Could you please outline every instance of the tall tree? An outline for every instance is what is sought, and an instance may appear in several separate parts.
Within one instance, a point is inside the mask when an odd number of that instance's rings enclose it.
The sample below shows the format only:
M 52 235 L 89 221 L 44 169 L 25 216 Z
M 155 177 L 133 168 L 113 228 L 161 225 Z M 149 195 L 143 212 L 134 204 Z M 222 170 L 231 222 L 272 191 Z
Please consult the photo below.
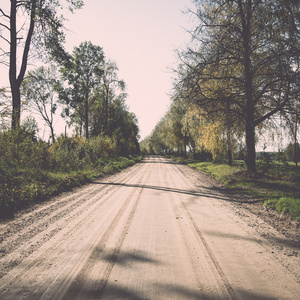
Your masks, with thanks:
M 113 107 L 113 103 L 118 97 L 125 98 L 127 96 L 124 92 L 125 88 L 125 84 L 124 81 L 119 79 L 117 74 L 118 68 L 115 62 L 109 60 L 108 62 L 104 61 L 103 67 L 103 71 L 101 83 L 96 86 L 95 93 L 92 100 L 92 121 L 92 134 L 96 135 L 100 134 L 109 135 L 113 132 L 109 127 L 110 110 L 114 111 Z
M 75 121 L 79 119 L 81 124 L 81 120 L 84 120 L 85 134 L 87 139 L 89 136 L 89 108 L 91 99 L 96 88 L 100 86 L 102 82 L 103 71 L 104 67 L 104 53 L 101 47 L 94 45 L 90 42 L 83 42 L 77 47 L 75 47 L 71 58 L 71 63 L 69 63 L 63 68 L 61 70 L 63 78 L 67 82 L 67 86 L 61 85 L 60 98 L 68 105 L 68 109 L 72 110 L 72 114 L 71 116 Z
M 7 12 L 3 7 L 0 10 L 0 25 L 1 33 L 0 38 L 9 45 L 6 51 L 4 46 L 0 48 L 2 61 L 9 66 L 9 80 L 11 89 L 12 101 L 12 128 L 18 128 L 20 125 L 21 103 L 20 87 L 24 79 L 27 67 L 30 52 L 33 46 L 40 51 L 44 49 L 59 60 L 63 60 L 67 57 L 63 47 L 64 38 L 63 25 L 64 18 L 58 15 L 58 9 L 63 6 L 63 1 L 45 0 L 30 0 L 26 1 L 16 0 L 10 0 L 10 7 Z M 83 0 L 66 0 L 67 5 L 70 10 L 80 8 L 83 4 Z M 19 49 L 21 53 L 20 57 L 18 54 Z M 8 60 L 4 60 L 7 56 Z
M 108 117 L 109 110 L 108 112 L 110 102 L 113 98 L 115 94 L 117 88 L 124 92 L 125 87 L 125 84 L 123 80 L 119 80 L 117 74 L 118 69 L 117 65 L 113 62 L 109 61 L 105 63 L 103 75 L 103 84 L 102 88 L 104 93 L 104 98 L 105 102 L 104 110 L 105 114 L 104 119 L 104 130 L 103 128 L 104 135 L 107 131 L 108 123 Z
M 231 110 L 231 116 L 238 122 L 243 122 L 245 130 L 246 150 L 246 164 L 249 172 L 256 172 L 255 153 L 255 131 L 257 127 L 280 111 L 291 100 L 289 91 L 292 83 L 296 78 L 294 66 L 296 59 L 299 55 L 299 21 L 299 6 L 295 1 L 269 0 L 265 1 L 257 0 L 195 0 L 196 10 L 192 12 L 197 18 L 198 25 L 193 33 L 197 48 L 184 51 L 183 66 L 180 71 L 182 75 L 178 86 L 183 92 L 186 100 L 198 104 L 208 112 L 223 109 Z

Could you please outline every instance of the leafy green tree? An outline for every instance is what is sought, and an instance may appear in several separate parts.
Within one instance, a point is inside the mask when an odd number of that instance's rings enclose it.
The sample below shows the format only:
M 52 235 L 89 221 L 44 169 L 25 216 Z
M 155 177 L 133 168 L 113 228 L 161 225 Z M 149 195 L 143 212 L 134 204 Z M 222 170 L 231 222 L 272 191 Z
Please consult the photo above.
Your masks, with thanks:
M 20 126 L 21 100 L 20 88 L 25 76 L 30 52 L 33 52 L 32 49 L 37 49 L 36 53 L 41 53 L 41 50 L 44 49 L 59 61 L 67 59 L 67 55 L 63 48 L 64 38 L 63 24 L 64 18 L 58 15 L 58 11 L 66 2 L 66 6 L 71 10 L 80 8 L 83 4 L 83 0 L 68 0 L 64 1 L 44 0 L 30 0 L 26 1 L 16 0 L 10 0 L 10 9 L 0 8 L 0 25 L 1 33 L 0 37 L 7 45 L 7 49 L 4 47 L 0 49 L 3 60 L 2 62 L 9 66 L 9 76 L 12 98 L 12 128 L 15 129 Z M 19 51 L 21 54 L 20 58 L 18 55 Z
M 167 133 L 164 138 L 169 148 L 176 149 L 178 154 L 186 156 L 187 154 L 187 148 L 189 141 L 188 128 L 183 126 L 183 122 L 182 121 L 186 112 L 186 105 L 178 101 L 173 101 L 172 105 L 166 115 L 166 123 L 167 127 L 163 130 Z
M 90 103 L 96 89 L 101 85 L 104 65 L 104 53 L 101 47 L 94 45 L 90 42 L 83 42 L 78 47 L 74 47 L 73 54 L 70 62 L 63 68 L 61 70 L 63 78 L 66 81 L 67 85 L 62 84 L 60 90 L 60 99 L 67 105 L 67 109 L 65 111 L 67 116 L 70 116 L 73 122 L 79 123 L 80 127 L 81 128 L 83 122 L 84 123 L 86 139 L 89 137 L 89 115 Z
M 297 147 L 299 147 L 299 136 L 300 114 L 300 80 L 299 80 L 293 84 L 290 91 L 292 100 L 288 104 L 281 113 L 281 117 L 283 117 L 286 127 L 292 140 L 291 144 L 295 145 L 294 146 L 294 160 L 293 160 L 296 164 L 297 166 L 298 161 L 297 154 L 298 150 Z
M 298 164 L 299 160 L 300 162 L 300 147 L 299 143 L 294 144 L 290 143 L 286 148 L 285 150 L 285 154 L 287 158 L 289 161 L 293 161 L 296 165 L 297 168 Z
M 125 87 L 125 84 L 123 80 L 119 80 L 117 74 L 118 69 L 117 65 L 113 62 L 111 61 L 107 61 L 104 66 L 103 79 L 102 89 L 104 94 L 104 126 L 103 130 L 104 134 L 106 134 L 108 126 L 109 110 L 109 105 L 114 98 L 116 90 L 117 89 L 121 89 L 119 90 L 124 91 Z
M 151 140 L 151 135 L 149 135 L 140 142 L 140 149 L 143 154 L 148 154 L 146 155 L 153 154 L 154 154 L 154 151 L 152 147 Z
M 119 154 L 123 156 L 127 156 L 131 154 L 135 154 L 139 153 L 139 145 L 138 141 L 139 135 L 138 121 L 134 113 L 129 112 L 125 104 L 124 98 L 118 98 L 114 100 L 111 111 L 108 127 L 109 136 L 111 136 L 114 138 L 117 145 Z

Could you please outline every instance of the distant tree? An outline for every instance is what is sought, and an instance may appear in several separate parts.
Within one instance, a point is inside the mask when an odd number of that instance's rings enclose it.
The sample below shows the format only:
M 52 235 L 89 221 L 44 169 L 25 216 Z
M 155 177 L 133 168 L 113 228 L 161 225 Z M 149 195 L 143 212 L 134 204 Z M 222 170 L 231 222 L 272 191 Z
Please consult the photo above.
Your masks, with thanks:
M 29 108 L 31 108 L 40 115 L 50 129 L 52 142 L 55 143 L 54 124 L 54 115 L 57 108 L 57 102 L 55 88 L 57 75 L 54 67 L 41 67 L 29 73 L 28 76 L 23 82 L 22 87 L 22 93 L 25 97 L 29 105 Z
M 1 62 L 9 66 L 9 76 L 12 98 L 12 128 L 15 129 L 20 126 L 21 102 L 20 87 L 24 79 L 30 52 L 34 49 L 41 53 L 42 48 L 47 50 L 49 54 L 60 61 L 68 59 L 63 47 L 64 38 L 63 27 L 64 18 L 58 15 L 58 11 L 63 5 L 63 1 L 41 0 L 29 0 L 25 1 L 17 0 L 11 0 L 9 12 L 0 7 L 0 29 L 1 33 L 0 38 L 7 43 L 8 49 L 1 47 L 0 52 Z M 83 4 L 83 0 L 66 0 L 69 10 L 80 8 Z M 18 49 L 21 53 L 21 57 L 18 56 Z
M 153 150 L 151 146 L 151 136 L 149 135 L 140 142 L 140 148 L 142 153 L 147 155 L 152 154 L 153 154 Z
M 104 124 L 103 133 L 106 134 L 108 126 L 109 110 L 109 106 L 110 102 L 114 97 L 116 90 L 117 89 L 121 89 L 119 90 L 124 91 L 125 87 L 125 84 L 123 80 L 119 80 L 117 74 L 118 69 L 117 65 L 113 62 L 111 61 L 107 61 L 104 66 L 103 79 L 102 89 L 104 93 L 104 113 L 105 111 L 104 120 Z
M 292 140 L 291 144 L 293 144 L 295 148 L 294 151 L 295 158 L 294 162 L 296 160 L 296 166 L 297 164 L 297 159 L 296 159 L 298 150 L 297 147 L 299 147 L 299 139 L 300 133 L 299 129 L 300 123 L 300 74 L 298 74 L 298 80 L 291 86 L 291 90 L 290 91 L 292 102 L 291 100 L 281 113 L 281 117 L 283 117 L 287 128 L 289 132 L 290 136 Z M 299 61 L 298 70 L 300 67 L 300 63 Z
M 79 123 L 80 127 L 84 124 L 86 138 L 89 138 L 89 112 L 91 99 L 93 98 L 95 91 L 102 84 L 102 80 L 104 65 L 104 53 L 101 47 L 94 45 L 90 42 L 83 42 L 78 47 L 74 47 L 70 62 L 61 69 L 62 76 L 64 81 L 61 85 L 60 92 L 60 98 L 67 106 L 65 111 L 66 115 L 70 116 L 73 122 Z
M 123 98 L 121 93 L 120 97 L 116 98 L 111 105 L 110 118 L 108 124 L 108 130 L 109 136 L 113 137 L 117 146 L 120 155 L 127 156 L 134 153 L 139 153 L 139 145 L 138 141 L 139 135 L 138 121 L 134 113 L 128 111 L 128 109 L 125 104 L 125 98 Z
M 167 120 L 164 116 L 157 124 L 151 134 L 149 144 L 149 149 L 151 152 L 151 154 L 165 154 L 166 152 L 170 152 L 174 149 L 170 149 L 165 138 L 168 134 L 166 130 L 167 126 L 166 124 Z
M 22 129 L 19 131 L 24 131 L 25 134 L 26 132 L 27 138 L 28 136 L 31 140 L 32 141 L 36 142 L 38 139 L 38 134 L 39 130 L 38 125 L 35 119 L 35 118 L 29 116 L 24 119 L 26 120 L 23 120 L 21 125 Z
M 299 143 L 294 144 L 290 143 L 286 148 L 284 152 L 287 157 L 287 158 L 289 161 L 293 161 L 296 165 L 297 168 L 298 164 L 299 160 L 300 162 L 300 147 Z
M 125 99 L 127 95 L 124 93 L 125 87 L 124 81 L 119 79 L 117 74 L 118 68 L 115 62 L 109 61 L 108 62 L 104 61 L 103 68 L 103 73 L 101 78 L 101 82 L 95 87 L 92 99 L 91 100 L 91 125 L 92 129 L 91 131 L 94 136 L 101 134 L 107 135 L 111 135 L 113 131 L 111 128 L 110 121 L 114 112 L 114 106 L 113 102 L 117 99 L 123 101 L 121 98 Z
M 189 139 L 188 128 L 183 125 L 183 119 L 186 113 L 187 108 L 185 104 L 178 101 L 173 101 L 169 110 L 166 114 L 167 126 L 164 131 L 167 131 L 166 141 L 169 148 L 177 149 L 178 154 L 185 156 L 187 155 L 187 148 L 189 144 Z

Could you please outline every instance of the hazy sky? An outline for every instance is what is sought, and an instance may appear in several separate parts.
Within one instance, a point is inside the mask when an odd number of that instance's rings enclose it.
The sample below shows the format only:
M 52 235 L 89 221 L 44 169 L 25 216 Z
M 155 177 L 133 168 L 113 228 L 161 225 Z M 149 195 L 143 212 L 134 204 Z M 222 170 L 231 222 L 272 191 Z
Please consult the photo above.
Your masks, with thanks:
M 66 22 L 66 27 L 70 30 L 67 35 L 67 49 L 71 52 L 74 46 L 78 46 L 82 41 L 90 41 L 94 44 L 102 47 L 108 59 L 114 60 L 119 68 L 119 77 L 126 82 L 128 95 L 127 104 L 130 110 L 138 116 L 141 138 L 149 135 L 156 124 L 167 110 L 170 102 L 168 94 L 171 88 L 171 79 L 173 75 L 168 69 L 176 62 L 175 48 L 182 47 L 191 38 L 185 29 L 189 28 L 188 16 L 181 12 L 192 5 L 190 0 L 85 0 L 85 7 L 69 17 L 69 22 Z
M 84 0 L 85 4 L 82 9 L 66 16 L 70 20 L 65 23 L 67 36 L 66 49 L 70 52 L 83 41 L 90 41 L 94 44 L 102 47 L 107 58 L 116 62 L 119 68 L 119 78 L 124 80 L 127 85 L 128 98 L 126 102 L 130 111 L 135 113 L 138 118 L 141 139 L 150 134 L 154 127 L 168 109 L 170 102 L 169 93 L 172 87 L 171 78 L 175 75 L 170 72 L 169 68 L 175 65 L 176 57 L 174 50 L 183 46 L 190 40 L 190 36 L 186 31 L 190 25 L 188 16 L 182 12 L 192 5 L 190 0 Z M 0 64 L 0 86 L 8 85 L 8 69 Z M 64 132 L 64 125 L 61 120 L 56 122 L 56 133 Z M 40 135 L 47 140 L 47 127 L 43 127 L 43 123 L 39 122 L 41 129 Z M 7 11 L 9 3 L 0 3 L 0 7 Z M 56 116 L 57 121 L 60 116 Z M 28 70 L 32 69 L 29 65 Z

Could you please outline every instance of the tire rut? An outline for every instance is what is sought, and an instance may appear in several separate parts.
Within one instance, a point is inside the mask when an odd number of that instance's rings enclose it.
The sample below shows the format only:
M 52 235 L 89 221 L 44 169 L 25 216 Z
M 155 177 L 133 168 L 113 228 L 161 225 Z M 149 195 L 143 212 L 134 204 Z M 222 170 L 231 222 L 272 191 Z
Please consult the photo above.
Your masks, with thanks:
M 185 204 L 180 193 L 175 193 L 175 195 L 171 194 L 173 206 L 174 214 L 179 223 L 184 241 L 190 255 L 195 274 L 197 278 L 200 290 L 205 289 L 204 281 L 207 281 L 207 274 L 212 271 L 215 282 L 219 289 L 222 299 L 230 299 L 234 300 L 238 299 L 233 290 L 227 278 L 209 246 L 207 243 L 200 230 L 190 213 Z M 183 175 L 183 172 L 178 167 L 171 164 L 171 168 L 175 168 L 180 170 L 180 173 L 178 173 L 183 181 L 188 184 L 189 187 L 193 188 Z M 178 187 L 174 178 L 168 177 L 171 186 L 181 190 L 183 187 Z M 191 236 L 186 237 L 187 227 L 191 229 L 191 230 L 197 238 L 192 239 Z M 203 270 L 203 259 L 205 259 L 210 268 Z M 200 274 L 199 270 L 205 271 L 205 279 L 203 278 L 203 274 Z M 176 201 L 176 197 L 179 201 L 179 205 L 175 205 Z M 200 252 L 203 258 L 200 260 Z M 166 169 L 169 166 L 163 165 Z M 166 173 L 174 174 L 171 172 L 164 172 Z M 187 219 L 190 224 L 186 224 Z
M 99 238 L 93 241 L 88 253 L 83 254 L 84 263 L 70 271 L 65 272 L 67 276 L 67 280 L 59 284 L 59 287 L 50 286 L 41 298 L 41 300 L 56 299 L 83 299 L 87 290 L 90 297 L 95 297 L 100 298 L 115 262 L 133 218 L 143 190 L 143 185 L 141 185 L 141 189 L 132 189 L 131 193 L 128 196 L 118 212 L 115 216 L 105 232 L 99 236 Z M 98 269 L 96 277 L 98 280 L 89 281 L 90 274 L 98 263 L 100 266 L 100 272 Z M 147 174 L 142 173 L 138 181 L 139 186 Z M 111 237 L 115 235 L 118 231 L 116 239 L 114 242 L 110 241 Z M 133 200 L 134 198 L 134 202 L 131 206 L 129 212 L 125 213 Z M 109 244 L 114 244 L 110 248 Z M 52 294 L 54 290 L 56 294 Z
M 16 299 L 8 296 L 6 292 L 10 283 L 20 279 L 20 290 L 22 287 L 22 279 L 19 278 L 20 274 L 28 272 L 31 269 L 33 273 L 36 267 L 38 269 L 40 264 L 44 256 L 48 262 L 51 256 L 69 237 L 73 236 L 84 227 L 89 227 L 94 221 L 99 216 L 94 214 L 111 206 L 111 199 L 114 193 L 118 191 L 118 186 L 106 184 L 104 185 L 106 193 L 103 193 L 103 185 L 96 189 L 101 192 L 97 195 L 93 190 L 93 197 L 89 199 L 88 204 L 84 203 L 84 207 L 81 206 L 79 211 L 72 212 L 67 218 L 61 218 L 48 227 L 47 234 L 42 232 L 31 239 L 24 245 L 20 247 L 11 254 L 12 258 L 6 257 L 4 261 L 9 270 L 6 270 L 8 274 L 0 280 L 0 296 L 2 291 L 6 299 Z M 68 278 L 70 272 L 67 268 L 75 262 L 75 268 L 72 272 L 79 272 L 81 267 L 81 262 L 79 265 L 79 269 L 76 271 L 76 262 L 80 256 L 82 260 L 88 253 L 80 254 L 80 250 L 73 255 L 66 268 L 64 265 L 58 267 L 62 270 L 56 270 L 59 275 L 55 278 L 49 286 L 53 287 L 57 285 L 61 288 L 66 284 L 64 282 L 61 286 L 61 278 Z M 119 217 L 123 214 L 131 200 L 132 196 L 135 192 L 134 188 L 117 215 L 111 225 L 113 227 L 117 226 Z M 135 176 L 135 168 L 130 172 L 125 172 L 121 178 L 118 176 L 113 182 L 117 181 L 125 184 Z M 30 293 L 30 299 L 40 299 L 41 295 L 44 291 L 37 287 L 34 295 Z M 96 232 L 102 229 L 98 226 L 94 232 L 90 234 L 91 237 L 98 236 Z M 147 174 L 141 170 L 145 167 L 141 167 L 139 174 L 141 174 L 139 181 Z M 104 242 L 110 235 L 111 229 L 108 227 Z M 33 249 L 27 252 L 25 258 L 24 248 L 30 249 L 33 244 Z M 56 297 L 47 297 L 47 292 L 44 299 L 59 299 Z M 58 288 L 53 288 L 52 293 L 59 290 Z M 55 229 L 49 232 L 51 226 Z M 28 288 L 23 286 L 23 292 Z M 47 239 L 43 236 L 48 234 Z M 90 242 L 95 246 L 95 242 Z M 136 203 L 137 206 L 138 199 L 137 198 Z M 130 218 L 134 215 L 130 214 Z M 72 222 L 72 226 L 68 225 Z M 5 268 L 5 265 L 0 267 Z M 14 257 L 20 257 L 17 259 Z
M 91 186 L 83 187 L 80 191 L 65 198 L 57 203 L 51 204 L 48 206 L 23 217 L 7 224 L 5 229 L 1 234 L 2 239 L 0 251 L 1 255 L 0 262 L 0 279 L 4 276 L 31 254 L 56 235 L 70 222 L 76 218 L 80 221 L 82 213 L 95 205 L 98 207 L 104 205 L 107 200 L 103 201 L 105 195 L 117 190 L 117 186 L 109 185 L 96 185 L 92 183 Z M 135 174 L 136 166 L 132 166 L 128 172 L 122 172 L 122 176 L 113 176 L 106 179 L 112 179 L 111 182 L 121 181 L 128 182 Z M 81 226 L 82 222 L 78 222 L 77 229 Z M 20 226 L 23 229 L 19 230 Z M 98 201 L 103 198 L 101 202 Z

